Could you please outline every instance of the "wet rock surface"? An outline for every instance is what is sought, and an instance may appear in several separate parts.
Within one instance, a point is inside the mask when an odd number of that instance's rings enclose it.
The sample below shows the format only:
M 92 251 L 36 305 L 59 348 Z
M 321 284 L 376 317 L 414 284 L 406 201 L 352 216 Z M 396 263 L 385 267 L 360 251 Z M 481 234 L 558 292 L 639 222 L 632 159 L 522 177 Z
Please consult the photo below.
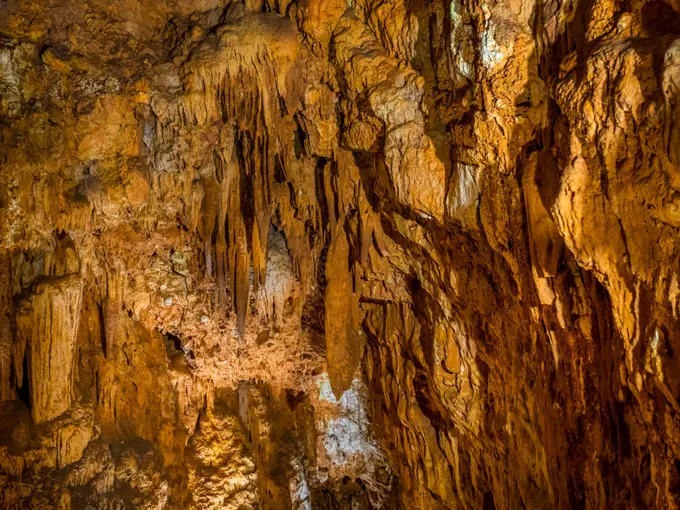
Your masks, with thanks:
M 680 508 L 680 133 L 680 3 L 660 0 L 610 1 L 315 0 L 7 1 L 0 4 L 0 431 L 0 505 L 4 508 L 288 508 L 292 509 L 451 508 Z

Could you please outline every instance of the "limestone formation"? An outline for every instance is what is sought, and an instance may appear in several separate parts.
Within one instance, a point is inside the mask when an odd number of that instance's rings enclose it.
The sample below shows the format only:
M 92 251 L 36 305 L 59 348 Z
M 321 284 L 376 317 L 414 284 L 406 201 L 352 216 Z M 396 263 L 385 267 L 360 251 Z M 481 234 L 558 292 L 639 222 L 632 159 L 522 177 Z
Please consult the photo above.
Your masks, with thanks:
M 680 4 L 677 0 L 585 1 L 474 0 L 5 0 L 0 9 L 0 508 L 287 509 L 459 509 L 680 508 Z
M 23 359 L 27 356 L 28 377 L 31 413 L 34 421 L 38 423 L 57 417 L 67 410 L 71 404 L 73 391 L 72 387 L 77 330 L 79 325 L 82 291 L 82 283 L 79 277 L 67 276 L 54 281 L 39 282 L 30 289 L 28 297 L 21 302 L 16 313 L 16 339 L 14 364 L 17 381 L 23 380 Z

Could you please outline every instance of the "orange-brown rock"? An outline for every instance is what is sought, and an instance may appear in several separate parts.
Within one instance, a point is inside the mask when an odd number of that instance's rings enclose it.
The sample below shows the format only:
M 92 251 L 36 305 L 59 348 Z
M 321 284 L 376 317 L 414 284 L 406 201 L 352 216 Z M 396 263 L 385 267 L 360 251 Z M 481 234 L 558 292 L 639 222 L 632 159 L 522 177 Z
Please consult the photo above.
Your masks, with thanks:
M 593 1 L 329 0 L 115 0 L 5 0 L 0 12 L 0 508 L 458 509 L 680 508 L 680 100 L 680 3 L 676 0 Z

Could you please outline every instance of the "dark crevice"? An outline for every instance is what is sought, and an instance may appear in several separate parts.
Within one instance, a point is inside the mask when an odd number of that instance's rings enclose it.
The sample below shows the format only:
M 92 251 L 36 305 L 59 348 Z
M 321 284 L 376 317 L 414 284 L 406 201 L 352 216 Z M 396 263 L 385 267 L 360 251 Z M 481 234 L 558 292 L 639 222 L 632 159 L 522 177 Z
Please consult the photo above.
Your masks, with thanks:
M 23 372 L 21 386 L 17 390 L 17 395 L 20 401 L 21 401 L 26 405 L 29 410 L 31 409 L 31 400 L 29 382 L 29 373 L 28 356 L 27 352 L 24 356 L 22 363 L 23 368 L 22 371 Z
M 97 304 L 98 313 L 99 331 L 99 336 L 103 355 L 106 360 L 107 357 L 107 343 L 105 322 L 105 318 L 102 304 Z

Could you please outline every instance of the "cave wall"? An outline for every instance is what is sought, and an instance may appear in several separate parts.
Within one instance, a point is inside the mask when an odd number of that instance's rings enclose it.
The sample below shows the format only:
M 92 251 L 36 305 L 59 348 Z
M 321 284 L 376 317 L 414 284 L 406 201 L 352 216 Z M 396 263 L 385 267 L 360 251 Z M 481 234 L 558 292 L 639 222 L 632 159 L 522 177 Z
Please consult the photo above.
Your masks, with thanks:
M 680 3 L 660 0 L 430 0 L 174 0 L 152 3 L 135 0 L 8 0 L 0 4 L 0 418 L 0 502 L 3 508 L 498 508 L 679 508 L 680 504 L 680 246 Z

